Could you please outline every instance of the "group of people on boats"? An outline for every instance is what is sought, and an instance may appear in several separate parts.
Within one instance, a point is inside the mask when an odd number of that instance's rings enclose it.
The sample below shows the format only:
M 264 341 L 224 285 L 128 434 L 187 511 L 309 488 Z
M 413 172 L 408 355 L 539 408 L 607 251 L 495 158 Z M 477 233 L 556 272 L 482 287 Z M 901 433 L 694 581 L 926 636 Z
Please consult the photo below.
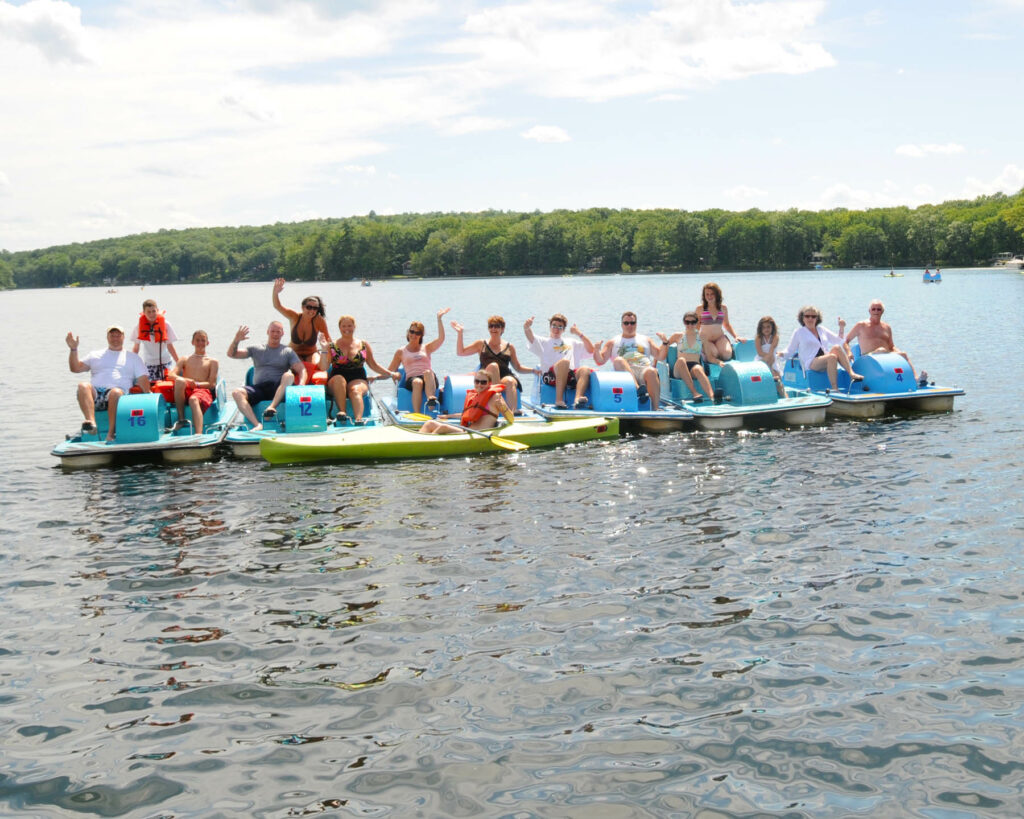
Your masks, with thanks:
M 457 425 L 445 423 L 449 416 L 423 424 L 423 432 L 444 433 L 494 428 L 501 418 L 511 421 L 519 413 L 520 374 L 533 373 L 555 389 L 555 408 L 569 409 L 565 393 L 573 390 L 573 409 L 586 409 L 590 372 L 606 363 L 632 376 L 639 399 L 658 409 L 661 385 L 656 366 L 675 344 L 674 376 L 683 380 L 698 403 L 711 394 L 710 368 L 734 359 L 733 343 L 747 341 L 733 330 L 720 286 L 712 281 L 703 286 L 701 302 L 683 316 L 683 329 L 672 334 L 656 333 L 660 344 L 639 332 L 636 312 L 623 312 L 619 334 L 596 344 L 560 312 L 550 316 L 547 336 L 535 335 L 533 315 L 522 325 L 529 349 L 539 358 L 539 367 L 524 367 L 513 344 L 504 339 L 505 319 L 497 314 L 487 318 L 488 336 L 466 343 L 464 326 L 456 320 L 449 323 L 457 335 L 456 354 L 478 357 L 478 368 Z M 439 381 L 430 358 L 446 341 L 444 318 L 451 310 L 446 307 L 436 312 L 436 338 L 425 342 L 425 324 L 414 320 L 406 331 L 406 344 L 396 350 L 387 367 L 377 363 L 370 343 L 356 336 L 356 318 L 342 314 L 333 339 L 323 298 L 307 295 L 298 312 L 283 306 L 280 297 L 286 281 L 280 277 L 273 282 L 272 305 L 289 322 L 271 321 L 265 344 L 241 344 L 249 338 L 249 327 L 239 326 L 226 353 L 231 359 L 253 359 L 253 382 L 234 389 L 231 396 L 253 430 L 262 429 L 262 422 L 274 418 L 288 387 L 325 379 L 326 389 L 337 408 L 336 423 L 364 424 L 371 369 L 379 377 L 400 380 L 412 394 L 412 405 L 437 413 Z M 91 381 L 78 384 L 78 401 L 84 417 L 83 432 L 96 434 L 95 411 L 106 408 L 111 419 L 108 440 L 114 439 L 117 399 L 134 387 L 148 393 L 157 382 L 175 402 L 181 426 L 186 403 L 192 408 L 192 426 L 201 432 L 203 412 L 213 403 L 219 363 L 207 354 L 208 334 L 198 329 L 192 336 L 193 354 L 179 358 L 173 343 L 179 339 L 153 299 L 147 299 L 128 340 L 134 349 L 124 350 L 125 332 L 118 324 L 107 328 L 107 348 L 78 358 L 79 339 L 68 332 L 69 366 L 73 373 L 91 372 Z M 825 372 L 834 390 L 839 366 L 856 382 L 863 377 L 852 370 L 850 342 L 857 341 L 861 355 L 896 353 L 910 361 L 906 353 L 894 346 L 891 327 L 881 320 L 885 305 L 874 299 L 867 319 L 858 322 L 844 336 L 845 322 L 838 318 L 838 333 L 823 326 L 819 308 L 805 305 L 797 314 L 797 327 L 782 353 L 778 325 L 770 315 L 759 319 L 754 340 L 757 355 L 771 370 L 780 395 L 785 397 L 778 361 L 796 355 L 805 369 Z M 270 402 L 260 420 L 253 407 Z M 346 415 L 349 401 L 354 417 Z

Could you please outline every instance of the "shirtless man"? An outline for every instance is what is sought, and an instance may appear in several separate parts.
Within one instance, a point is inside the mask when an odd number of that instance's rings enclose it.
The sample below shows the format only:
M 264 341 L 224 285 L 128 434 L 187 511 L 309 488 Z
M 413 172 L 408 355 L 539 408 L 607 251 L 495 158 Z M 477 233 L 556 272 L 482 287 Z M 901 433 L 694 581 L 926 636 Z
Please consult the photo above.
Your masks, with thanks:
M 916 380 L 923 384 L 927 382 L 927 373 L 923 371 L 918 378 L 907 353 L 894 346 L 892 333 L 890 325 L 881 320 L 885 308 L 881 300 L 876 299 L 869 304 L 869 319 L 857 322 L 845 337 L 845 341 L 847 345 L 856 338 L 860 347 L 861 355 L 868 355 L 880 353 L 895 353 L 906 359 Z
M 460 419 L 461 425 L 476 430 L 493 429 L 497 424 L 497 419 L 502 416 L 509 424 L 515 420 L 513 412 L 502 398 L 503 385 L 493 386 L 491 372 L 485 368 L 474 373 L 474 391 L 467 393 Z M 419 431 L 434 434 L 456 434 L 466 431 L 460 427 L 444 423 L 438 419 L 455 417 L 453 413 L 425 422 Z
M 660 347 L 649 338 L 636 332 L 637 318 L 635 313 L 628 311 L 623 313 L 621 319 L 622 331 L 620 335 L 596 345 L 593 354 L 595 362 L 600 365 L 611 359 L 616 370 L 630 373 L 637 385 L 639 401 L 649 395 L 652 409 L 658 409 L 660 402 L 660 381 L 655 363 L 661 355 Z
M 187 400 L 192 412 L 192 423 L 194 434 L 203 434 L 203 414 L 212 405 L 217 381 L 219 366 L 218 361 L 205 355 L 209 341 L 207 333 L 202 330 L 196 330 L 192 337 L 194 351 L 192 355 L 177 362 L 171 372 L 171 377 L 174 382 L 174 397 L 178 420 L 174 427 L 174 432 L 189 425 L 185 418 L 185 404 Z

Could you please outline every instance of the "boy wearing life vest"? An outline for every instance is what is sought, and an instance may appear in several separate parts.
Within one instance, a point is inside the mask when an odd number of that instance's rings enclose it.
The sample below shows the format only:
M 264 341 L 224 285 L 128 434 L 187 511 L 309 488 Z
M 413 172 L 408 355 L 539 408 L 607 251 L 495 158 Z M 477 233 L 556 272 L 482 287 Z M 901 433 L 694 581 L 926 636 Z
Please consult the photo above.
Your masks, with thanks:
M 179 340 L 170 325 L 166 321 L 163 312 L 159 311 L 155 300 L 149 298 L 142 303 L 143 310 L 137 323 L 133 328 L 129 340 L 134 342 L 132 351 L 141 355 L 149 373 L 150 381 L 164 381 L 166 369 L 174 366 L 178 358 L 173 342 Z
M 468 392 L 465 399 L 463 411 L 459 417 L 461 425 L 476 430 L 484 430 L 496 428 L 498 417 L 503 417 L 508 424 L 514 422 L 514 414 L 502 397 L 503 385 L 492 383 L 490 371 L 481 369 L 474 374 L 474 391 Z M 425 422 L 419 431 L 434 434 L 455 434 L 466 432 L 463 428 L 441 422 L 440 418 L 452 418 L 453 414 L 439 416 L 435 419 Z
M 212 405 L 219 369 L 218 361 L 205 355 L 209 339 L 207 333 L 202 330 L 196 330 L 192 337 L 194 352 L 190 357 L 179 360 L 168 376 L 174 380 L 174 397 L 178 419 L 174 427 L 174 432 L 188 425 L 185 419 L 185 406 L 186 400 L 192 411 L 192 423 L 194 434 L 203 434 L 203 413 Z

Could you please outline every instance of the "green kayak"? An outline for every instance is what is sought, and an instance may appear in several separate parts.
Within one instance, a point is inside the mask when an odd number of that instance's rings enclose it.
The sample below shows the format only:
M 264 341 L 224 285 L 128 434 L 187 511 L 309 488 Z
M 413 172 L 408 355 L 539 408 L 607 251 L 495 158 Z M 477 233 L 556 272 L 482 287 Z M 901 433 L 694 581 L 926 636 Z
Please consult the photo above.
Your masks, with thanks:
M 428 434 L 397 426 L 357 428 L 341 432 L 326 432 L 262 438 L 259 444 L 262 457 L 269 462 L 276 464 L 332 460 L 367 460 L 445 457 L 506 451 L 503 447 L 491 441 L 486 434 Z M 548 447 L 596 439 L 617 437 L 620 423 L 614 418 L 583 418 L 550 422 L 518 422 L 499 429 L 500 438 L 525 444 L 531 447 Z

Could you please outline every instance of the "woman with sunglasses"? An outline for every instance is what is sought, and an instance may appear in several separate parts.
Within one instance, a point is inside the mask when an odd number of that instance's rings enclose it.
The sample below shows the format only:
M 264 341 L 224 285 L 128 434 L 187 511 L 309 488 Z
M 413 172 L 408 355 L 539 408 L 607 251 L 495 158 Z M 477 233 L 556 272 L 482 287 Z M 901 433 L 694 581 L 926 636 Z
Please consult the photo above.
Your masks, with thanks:
M 289 320 L 290 328 L 290 346 L 303 362 L 310 380 L 317 369 L 319 359 L 318 342 L 321 333 L 329 344 L 332 339 L 325 318 L 325 305 L 318 296 L 309 296 L 303 299 L 301 314 L 282 305 L 279 296 L 285 285 L 285 278 L 278 278 L 274 280 L 272 301 L 275 309 Z
M 702 341 L 698 333 L 699 317 L 695 311 L 690 311 L 684 314 L 684 330 L 668 336 L 661 332 L 656 333 L 664 344 L 660 355 L 667 357 L 668 346 L 677 344 L 677 356 L 673 369 L 673 377 L 683 380 L 691 392 L 693 403 L 701 403 L 705 397 L 697 390 L 694 381 L 696 377 L 704 394 L 711 398 L 713 394 L 711 383 L 701 363 Z
M 328 370 L 327 392 L 333 399 L 338 411 L 335 418 L 336 425 L 346 424 L 349 420 L 346 411 L 346 399 L 351 400 L 355 426 L 364 424 L 365 396 L 369 388 L 366 366 L 382 376 L 397 378 L 398 374 L 379 365 L 375 360 L 369 343 L 354 336 L 356 324 L 354 317 L 344 314 L 339 320 L 338 325 L 340 334 L 337 340 L 328 345 L 326 354 L 321 357 L 321 369 Z
M 504 341 L 502 337 L 505 327 L 505 321 L 500 315 L 494 315 L 488 318 L 489 338 L 479 339 L 468 345 L 464 344 L 463 336 L 464 330 L 463 326 L 454 320 L 450 324 L 457 333 L 457 352 L 459 356 L 479 355 L 479 368 L 489 372 L 494 383 L 503 384 L 507 405 L 514 408 L 518 406 L 518 393 L 523 387 L 512 371 L 513 366 L 518 373 L 540 373 L 539 368 L 527 368 L 520 363 L 513 345 Z M 515 414 L 523 414 L 517 410 Z
M 468 392 L 465 398 L 463 411 L 459 417 L 461 425 L 476 430 L 495 429 L 499 417 L 511 424 L 514 420 L 514 414 L 502 397 L 503 386 L 494 384 L 489 370 L 481 369 L 474 374 L 474 391 Z M 453 413 L 425 422 L 419 431 L 434 434 L 456 434 L 465 432 L 464 428 L 444 423 L 438 419 L 455 417 Z
M 412 392 L 412 406 L 417 413 L 422 405 L 423 394 L 425 389 L 428 397 L 426 406 L 429 411 L 436 411 L 438 407 L 437 391 L 438 387 L 437 375 L 432 370 L 431 355 L 441 347 L 445 340 L 445 332 L 442 319 L 451 309 L 443 308 L 437 312 L 437 338 L 426 344 L 423 343 L 425 328 L 422 322 L 415 321 L 411 323 L 406 336 L 408 344 L 397 350 L 388 367 L 389 370 L 397 371 L 400 365 L 404 370 L 406 378 L 403 387 Z
M 842 335 L 845 327 L 845 320 L 838 318 L 839 335 L 821 325 L 822 315 L 818 308 L 809 305 L 802 308 L 797 316 L 799 326 L 794 332 L 782 357 L 787 359 L 796 354 L 799 358 L 804 370 L 826 371 L 832 391 L 837 389 L 837 369 L 840 364 L 854 382 L 863 380 L 863 376 L 853 372 Z
M 745 341 L 734 330 L 729 320 L 728 308 L 722 303 L 722 290 L 716 282 L 705 283 L 702 293 L 702 302 L 697 309 L 700 325 L 700 336 L 703 342 L 703 353 L 707 363 L 720 365 L 733 358 L 733 348 L 726 332 L 739 342 Z

